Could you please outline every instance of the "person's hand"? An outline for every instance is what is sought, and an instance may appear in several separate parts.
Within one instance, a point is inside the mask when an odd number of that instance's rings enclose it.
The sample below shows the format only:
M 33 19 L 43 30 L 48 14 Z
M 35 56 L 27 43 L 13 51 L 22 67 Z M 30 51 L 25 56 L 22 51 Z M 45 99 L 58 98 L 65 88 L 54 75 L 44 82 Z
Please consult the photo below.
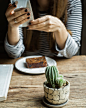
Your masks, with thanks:
M 16 27 L 17 27 L 22 24 L 29 20 L 30 16 L 30 14 L 27 8 L 22 8 L 15 11 L 13 10 L 17 7 L 17 3 L 19 2 L 15 2 L 14 4 L 9 4 L 9 6 L 6 11 L 5 15 L 7 19 L 8 23 L 10 26 L 11 27 L 15 28 Z
M 62 22 L 61 20 L 56 17 L 54 17 L 50 15 L 45 15 L 47 16 L 44 16 L 35 20 L 34 20 L 29 23 L 28 30 L 36 30 L 48 32 L 53 32 L 57 43 L 60 49 L 63 49 L 65 46 L 66 41 L 68 36 L 68 34 L 67 30 L 65 26 Z
M 36 30 L 48 32 L 54 32 L 60 30 L 61 27 L 65 27 L 64 24 L 60 21 L 61 20 L 56 17 L 54 17 L 50 15 L 45 15 L 47 16 L 44 16 L 35 20 L 34 20 L 29 23 L 31 25 L 28 26 L 28 30 Z

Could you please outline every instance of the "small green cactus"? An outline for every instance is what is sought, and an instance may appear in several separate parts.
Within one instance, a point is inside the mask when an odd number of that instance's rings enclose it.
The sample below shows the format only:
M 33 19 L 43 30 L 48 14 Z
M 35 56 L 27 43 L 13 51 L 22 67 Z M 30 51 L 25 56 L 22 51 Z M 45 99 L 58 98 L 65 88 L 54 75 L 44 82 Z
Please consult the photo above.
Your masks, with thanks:
M 64 79 L 62 75 L 60 75 L 56 67 L 57 66 L 47 66 L 45 71 L 45 75 L 48 83 L 49 83 L 52 88 L 58 87 L 59 88 L 63 86 L 65 83 L 66 85 L 66 80 Z

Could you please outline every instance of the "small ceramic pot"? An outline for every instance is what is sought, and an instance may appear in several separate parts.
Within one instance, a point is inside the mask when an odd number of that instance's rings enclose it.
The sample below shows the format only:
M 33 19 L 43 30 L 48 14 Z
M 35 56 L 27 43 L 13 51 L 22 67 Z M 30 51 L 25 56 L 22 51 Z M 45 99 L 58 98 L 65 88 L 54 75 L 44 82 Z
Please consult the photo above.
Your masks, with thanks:
M 44 95 L 47 101 L 51 103 L 52 104 L 61 104 L 66 102 L 67 101 L 68 101 L 70 90 L 70 83 L 67 81 L 66 80 L 67 84 L 67 85 L 63 87 L 58 89 L 56 88 L 48 88 L 50 87 L 46 86 L 47 82 L 46 80 L 43 84 L 44 88 Z

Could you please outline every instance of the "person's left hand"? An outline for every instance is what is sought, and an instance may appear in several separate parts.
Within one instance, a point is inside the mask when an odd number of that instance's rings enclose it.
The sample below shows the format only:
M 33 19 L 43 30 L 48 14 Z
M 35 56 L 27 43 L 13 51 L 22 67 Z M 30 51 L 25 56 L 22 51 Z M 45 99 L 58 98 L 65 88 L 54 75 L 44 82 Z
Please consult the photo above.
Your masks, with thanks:
M 28 30 L 36 30 L 48 32 L 54 32 L 60 30 L 61 27 L 61 29 L 65 27 L 63 23 L 62 24 L 61 20 L 56 17 L 49 15 L 45 15 L 47 16 L 44 16 L 35 20 L 31 21 L 30 25 L 28 26 Z

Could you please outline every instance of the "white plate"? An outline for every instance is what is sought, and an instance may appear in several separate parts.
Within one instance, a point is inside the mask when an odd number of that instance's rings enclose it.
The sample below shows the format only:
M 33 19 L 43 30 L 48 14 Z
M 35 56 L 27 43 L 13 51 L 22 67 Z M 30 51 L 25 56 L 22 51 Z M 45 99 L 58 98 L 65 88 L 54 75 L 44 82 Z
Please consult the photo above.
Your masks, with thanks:
M 47 106 L 53 108 L 60 108 L 66 105 L 68 101 L 68 99 L 66 102 L 59 105 L 52 104 L 48 102 L 45 98 L 44 96 L 43 98 L 43 103 Z
M 28 56 L 23 58 L 22 58 L 18 60 L 15 64 L 16 69 L 17 69 L 22 72 L 32 74 L 40 74 L 45 73 L 45 68 L 47 67 L 39 68 L 31 68 L 31 69 L 26 67 L 26 58 L 30 58 L 39 57 L 43 57 L 41 56 Z M 57 65 L 56 61 L 48 57 L 45 57 L 47 62 L 48 66 L 52 66 L 52 65 L 56 66 Z

